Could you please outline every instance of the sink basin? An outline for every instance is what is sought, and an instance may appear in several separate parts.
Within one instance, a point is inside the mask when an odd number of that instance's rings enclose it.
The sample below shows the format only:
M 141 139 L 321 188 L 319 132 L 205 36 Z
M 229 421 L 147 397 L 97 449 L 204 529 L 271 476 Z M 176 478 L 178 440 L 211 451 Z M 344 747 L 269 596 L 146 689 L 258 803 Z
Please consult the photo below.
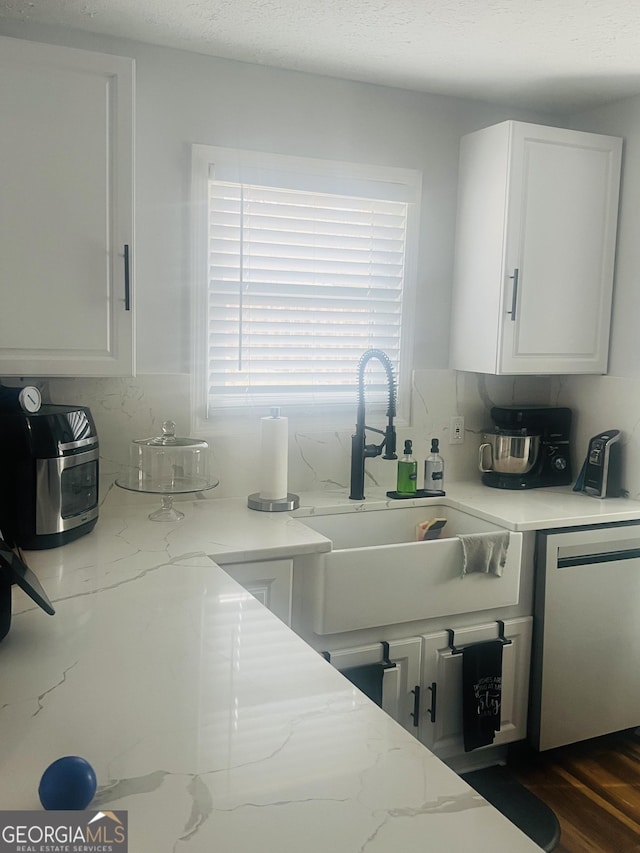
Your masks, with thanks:
M 443 506 L 431 506 L 425 507 L 409 507 L 387 508 L 379 510 L 349 512 L 331 515 L 317 515 L 298 519 L 304 524 L 332 541 L 334 550 L 381 546 L 412 542 L 416 542 L 416 526 L 427 519 L 434 518 L 446 518 L 447 522 L 441 533 L 441 538 L 449 538 L 460 534 L 487 532 L 497 528 L 491 524 L 462 512 Z
M 320 556 L 312 581 L 314 607 L 313 620 L 314 632 L 321 635 L 408 622 L 442 616 L 487 610 L 518 604 L 522 548 L 522 533 L 510 533 L 506 564 L 502 576 L 480 573 L 462 575 L 463 551 L 458 536 L 499 531 L 500 527 L 470 514 L 444 506 L 432 505 L 423 507 L 398 507 L 305 517 L 298 520 L 332 541 L 332 550 Z M 439 539 L 428 541 L 416 541 L 416 525 L 430 518 L 447 518 Z

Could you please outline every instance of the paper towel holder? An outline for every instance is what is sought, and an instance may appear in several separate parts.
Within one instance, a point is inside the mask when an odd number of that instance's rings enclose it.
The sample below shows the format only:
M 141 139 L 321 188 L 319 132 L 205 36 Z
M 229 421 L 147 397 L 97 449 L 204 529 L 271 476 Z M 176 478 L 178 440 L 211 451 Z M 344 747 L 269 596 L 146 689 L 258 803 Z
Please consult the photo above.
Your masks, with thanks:
M 277 495 L 279 488 L 270 484 L 270 488 L 252 494 L 248 496 L 247 503 L 248 507 L 254 510 L 266 512 L 276 512 L 291 511 L 299 507 L 299 495 L 287 492 L 285 497 L 272 498 L 263 496 L 265 492 L 267 493 L 275 491 Z M 273 423 L 273 420 L 280 420 L 280 407 L 271 407 L 271 418 L 263 418 L 263 423 Z M 265 452 L 264 433 L 262 447 L 263 453 Z M 284 438 L 285 441 L 284 450 L 286 454 L 286 432 Z M 286 429 L 286 418 L 282 419 Z M 285 484 L 286 482 L 286 466 L 285 468 Z
M 247 503 L 248 507 L 255 510 L 267 512 L 290 511 L 298 508 L 300 503 L 298 494 L 288 493 L 285 498 L 274 500 L 262 498 L 259 491 L 248 496 Z

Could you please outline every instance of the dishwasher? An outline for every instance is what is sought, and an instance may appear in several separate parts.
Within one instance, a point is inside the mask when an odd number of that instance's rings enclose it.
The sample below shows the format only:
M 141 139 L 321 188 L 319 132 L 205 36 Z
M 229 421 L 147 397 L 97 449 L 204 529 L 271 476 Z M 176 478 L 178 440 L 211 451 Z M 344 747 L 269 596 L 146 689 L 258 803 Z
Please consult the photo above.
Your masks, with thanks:
M 541 531 L 537 538 L 529 730 L 530 743 L 539 750 L 545 750 L 640 725 L 640 522 L 631 522 Z

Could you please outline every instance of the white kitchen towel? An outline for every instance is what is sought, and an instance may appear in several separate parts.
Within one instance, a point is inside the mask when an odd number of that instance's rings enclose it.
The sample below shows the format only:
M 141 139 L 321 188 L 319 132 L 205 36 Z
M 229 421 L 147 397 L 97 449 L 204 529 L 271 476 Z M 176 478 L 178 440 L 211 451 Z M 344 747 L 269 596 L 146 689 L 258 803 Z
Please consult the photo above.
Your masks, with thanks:
M 460 535 L 458 538 L 462 544 L 463 556 L 462 576 L 476 572 L 501 576 L 506 562 L 510 536 L 508 530 L 488 533 Z

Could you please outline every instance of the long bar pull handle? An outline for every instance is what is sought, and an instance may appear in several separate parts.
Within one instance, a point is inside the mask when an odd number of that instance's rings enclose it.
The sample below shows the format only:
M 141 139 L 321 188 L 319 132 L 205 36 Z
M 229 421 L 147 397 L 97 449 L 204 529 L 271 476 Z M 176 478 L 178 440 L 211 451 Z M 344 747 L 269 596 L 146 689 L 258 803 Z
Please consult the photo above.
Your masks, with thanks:
M 414 689 L 410 691 L 414 696 L 414 705 L 413 710 L 410 715 L 412 717 L 413 725 L 417 728 L 419 724 L 420 702 L 420 691 L 421 689 L 419 685 L 415 685 Z
M 592 554 L 587 554 L 579 556 L 565 557 L 558 558 L 557 563 L 557 568 L 561 569 L 586 565 L 590 565 L 625 560 L 636 559 L 640 557 L 640 549 L 635 548 Z
M 431 703 L 429 708 L 427 712 L 432 723 L 436 723 L 436 714 L 437 692 L 437 684 L 434 680 L 427 688 L 431 693 Z
M 124 248 L 124 293 L 125 311 L 130 311 L 130 264 L 129 245 L 125 243 Z
M 512 297 L 511 310 L 507 312 L 511 315 L 511 320 L 514 321 L 516 320 L 516 315 L 517 295 L 519 279 L 519 268 L 514 268 L 514 272 L 512 276 L 508 277 L 513 280 Z

